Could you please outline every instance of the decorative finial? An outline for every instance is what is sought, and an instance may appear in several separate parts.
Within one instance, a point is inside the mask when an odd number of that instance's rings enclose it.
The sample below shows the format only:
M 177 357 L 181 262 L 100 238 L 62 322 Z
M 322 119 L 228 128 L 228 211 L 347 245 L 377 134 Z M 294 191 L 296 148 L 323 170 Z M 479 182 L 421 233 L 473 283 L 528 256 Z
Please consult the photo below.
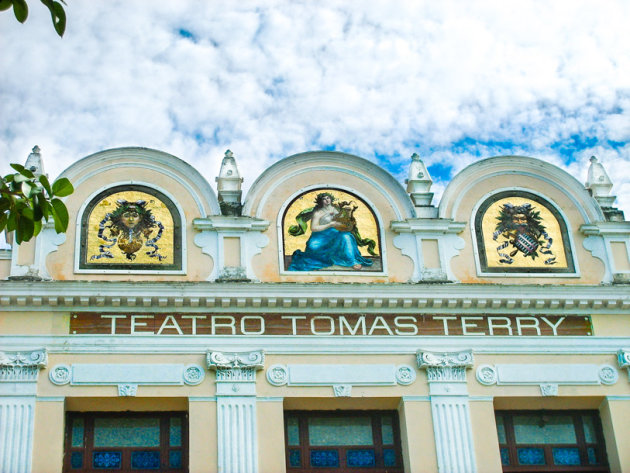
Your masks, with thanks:
M 243 181 L 238 170 L 237 164 L 232 151 L 228 149 L 225 152 L 218 177 L 216 178 L 218 191 L 218 197 L 223 215 L 240 215 L 241 205 L 241 185 Z
M 591 194 L 599 204 L 607 220 L 614 221 L 624 221 L 623 211 L 613 207 L 616 196 L 610 194 L 613 184 L 604 167 L 595 156 L 591 156 L 585 187 Z
M 417 153 L 413 153 L 411 157 L 411 162 L 409 168 L 408 180 L 406 180 L 407 186 L 407 191 L 410 195 L 419 216 L 429 218 L 434 218 L 437 214 L 437 209 L 430 204 L 434 195 L 430 191 L 432 184 L 432 180 L 425 165 Z
M 32 150 L 27 159 L 25 164 L 25 168 L 31 171 L 35 176 L 39 176 L 44 174 L 43 163 L 41 154 L 41 150 L 39 146 L 35 145 Z

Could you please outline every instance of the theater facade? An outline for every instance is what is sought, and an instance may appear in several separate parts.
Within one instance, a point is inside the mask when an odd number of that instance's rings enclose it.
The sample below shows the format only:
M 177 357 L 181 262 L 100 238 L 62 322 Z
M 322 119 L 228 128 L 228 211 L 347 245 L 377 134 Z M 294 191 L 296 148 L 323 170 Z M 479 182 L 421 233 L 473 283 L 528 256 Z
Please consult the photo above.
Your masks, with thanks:
M 336 152 L 308 152 L 281 159 L 262 173 L 243 196 L 236 156 L 227 150 L 213 188 L 196 169 L 175 156 L 146 148 L 122 148 L 99 152 L 76 162 L 61 174 L 72 181 L 76 191 L 65 199 L 70 215 L 69 230 L 60 236 L 49 225 L 33 240 L 0 253 L 0 473 L 168 472 L 173 473 L 371 473 L 630 472 L 630 224 L 615 206 L 611 180 L 597 158 L 591 158 L 586 185 L 552 164 L 530 157 L 502 156 L 479 160 L 456 174 L 435 203 L 430 175 L 418 155 L 411 156 L 404 185 L 379 166 L 363 158 Z M 43 173 L 42 157 L 36 147 L 26 164 L 37 173 Z

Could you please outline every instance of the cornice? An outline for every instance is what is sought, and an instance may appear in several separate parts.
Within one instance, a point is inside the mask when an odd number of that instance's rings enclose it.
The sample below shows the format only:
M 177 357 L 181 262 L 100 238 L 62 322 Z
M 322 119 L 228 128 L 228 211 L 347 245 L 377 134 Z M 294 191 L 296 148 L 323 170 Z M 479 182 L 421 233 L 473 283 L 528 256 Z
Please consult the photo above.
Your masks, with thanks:
M 415 218 L 413 219 L 407 219 L 403 221 L 395 221 L 391 222 L 390 227 L 395 233 L 433 233 L 456 234 L 461 233 L 465 228 L 467 222 L 456 222 L 451 219 L 439 218 L 434 219 L 422 218 Z
M 627 237 L 630 232 L 630 222 L 626 221 L 620 222 L 607 221 L 605 222 L 598 222 L 590 224 L 585 224 L 580 227 L 579 231 L 586 236 L 620 236 Z
M 66 311 L 163 312 L 243 312 L 266 313 L 293 312 L 327 313 L 360 312 L 483 314 L 499 313 L 522 314 L 627 314 L 630 309 L 630 285 L 501 285 L 479 284 L 351 284 L 311 283 L 305 284 L 277 283 L 144 282 L 64 281 L 1 281 L 0 286 L 0 311 Z
M 232 231 L 236 231 L 240 232 L 245 231 L 256 231 L 261 232 L 266 230 L 270 224 L 269 221 L 245 216 L 238 217 L 228 216 L 211 216 L 209 217 L 193 219 L 193 229 L 200 231 L 217 231 L 221 232 Z

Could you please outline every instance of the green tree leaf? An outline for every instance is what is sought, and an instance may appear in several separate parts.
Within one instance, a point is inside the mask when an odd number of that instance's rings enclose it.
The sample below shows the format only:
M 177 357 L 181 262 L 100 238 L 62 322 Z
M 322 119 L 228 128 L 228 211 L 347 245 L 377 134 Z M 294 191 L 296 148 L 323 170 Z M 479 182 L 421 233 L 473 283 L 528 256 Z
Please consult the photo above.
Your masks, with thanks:
M 7 10 L 12 7 L 13 3 L 12 0 L 0 0 L 0 11 L 4 11 Z
M 70 181 L 66 178 L 60 178 L 53 183 L 52 187 L 52 191 L 55 196 L 60 197 L 64 197 L 73 193 L 74 189 Z
M 34 229 L 34 223 L 32 219 L 26 218 L 18 218 L 18 224 L 16 230 L 16 239 L 18 244 L 29 240 L 33 237 Z
M 26 198 L 31 198 L 32 196 L 33 190 L 33 186 L 30 181 L 24 181 L 21 186 L 21 190 L 23 194 Z
M 10 166 L 24 176 L 25 176 L 31 179 L 35 177 L 32 171 L 31 171 L 27 169 L 23 166 L 15 163 L 11 163 Z
M 57 233 L 62 233 L 66 231 L 68 226 L 69 220 L 69 215 L 66 207 L 60 199 L 54 198 L 51 201 L 52 209 L 52 213 L 54 220 L 55 225 L 55 229 Z
M 8 215 L 7 214 L 3 212 L 4 213 L 0 213 L 0 231 L 2 231 L 5 227 L 7 223 L 8 217 Z
M 34 228 L 33 235 L 31 236 L 36 237 L 41 232 L 42 226 L 43 226 L 41 221 L 40 220 L 36 220 L 32 223 L 34 223 Z
M 27 4 L 25 0 L 13 0 L 13 11 L 16 18 L 20 23 L 24 23 L 28 16 L 28 8 Z
M 48 178 L 43 174 L 39 176 L 39 181 L 42 185 L 48 194 L 51 198 L 53 194 Z

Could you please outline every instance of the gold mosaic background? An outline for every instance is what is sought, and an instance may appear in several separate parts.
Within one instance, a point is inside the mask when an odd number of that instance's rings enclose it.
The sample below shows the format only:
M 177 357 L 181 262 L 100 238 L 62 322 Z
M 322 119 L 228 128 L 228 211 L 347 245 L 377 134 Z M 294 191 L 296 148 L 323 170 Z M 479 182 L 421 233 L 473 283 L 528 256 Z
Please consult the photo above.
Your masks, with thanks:
M 482 231 L 488 267 L 499 268 L 505 268 L 518 267 L 546 269 L 556 268 L 561 269 L 567 268 L 567 263 L 560 226 L 553 214 L 544 206 L 530 199 L 519 197 L 508 197 L 497 201 L 490 205 L 482 219 Z M 499 235 L 496 241 L 492 239 L 496 226 L 501 206 L 507 203 L 515 205 L 531 204 L 535 211 L 539 211 L 542 223 L 547 233 L 552 239 L 553 243 L 550 249 L 556 258 L 556 263 L 551 265 L 545 265 L 544 261 L 552 255 L 546 255 L 539 252 L 535 260 L 530 257 L 525 257 L 523 253 L 519 251 L 513 256 L 514 262 L 509 264 L 499 262 L 500 257 L 496 249 L 506 239 Z M 509 253 L 515 248 L 511 244 L 500 252 Z
M 335 197 L 335 203 L 339 201 L 353 201 L 358 208 L 354 213 L 357 224 L 358 231 L 362 238 L 368 238 L 378 242 L 374 250 L 378 256 L 380 247 L 377 222 L 369 208 L 360 200 L 354 196 L 345 192 L 338 190 L 323 188 L 314 190 L 303 195 L 294 201 L 286 211 L 283 224 L 283 228 L 284 250 L 285 256 L 290 256 L 298 249 L 304 251 L 307 241 L 311 234 L 309 221 L 305 234 L 296 237 L 292 236 L 288 233 L 288 228 L 293 225 L 297 224 L 295 218 L 303 210 L 314 207 L 317 194 L 327 192 L 331 194 Z M 367 246 L 359 247 L 362 256 L 371 256 L 367 250 Z
M 107 265 L 112 264 L 139 265 L 174 265 L 174 226 L 172 217 L 166 205 L 154 196 L 149 194 L 137 191 L 125 191 L 108 195 L 94 207 L 88 219 L 86 263 Z M 99 245 L 104 243 L 109 244 L 98 238 L 99 224 L 108 212 L 113 212 L 117 207 L 116 200 L 125 200 L 132 202 L 143 200 L 147 202 L 146 208 L 151 210 L 155 220 L 161 222 L 164 228 L 161 238 L 156 243 L 159 249 L 158 253 L 165 258 L 160 261 L 156 258 L 147 256 L 146 251 L 153 251 L 152 247 L 144 245 L 135 253 L 136 257 L 134 260 L 128 260 L 123 252 L 116 244 L 108 249 L 115 258 L 108 258 L 90 259 L 94 255 L 99 255 Z M 154 238 L 160 230 L 156 227 L 152 231 L 148 238 Z M 107 229 L 103 234 L 111 238 Z

